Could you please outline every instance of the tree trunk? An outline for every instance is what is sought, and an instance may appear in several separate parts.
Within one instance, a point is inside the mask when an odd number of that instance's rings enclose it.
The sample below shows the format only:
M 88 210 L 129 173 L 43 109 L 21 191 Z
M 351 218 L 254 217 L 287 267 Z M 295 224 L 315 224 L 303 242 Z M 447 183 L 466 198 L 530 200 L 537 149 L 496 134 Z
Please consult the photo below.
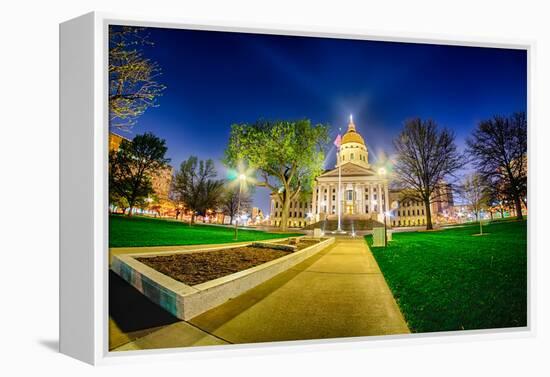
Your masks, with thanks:
M 516 211 L 516 215 L 518 220 L 523 220 L 523 218 L 521 206 L 521 199 L 519 194 L 517 192 L 514 196 L 515 207 Z
M 132 216 L 133 206 L 131 206 L 130 205 L 128 215 L 126 215 L 130 217 Z
M 425 203 L 426 215 L 426 230 L 432 230 L 433 228 L 432 221 L 430 204 L 429 200 L 425 200 L 424 205 Z
M 284 195 L 282 207 L 280 227 L 281 231 L 287 231 L 288 227 L 288 221 L 290 205 L 290 195 L 286 192 L 285 191 Z
M 191 226 L 194 222 L 195 217 L 195 213 L 193 212 L 191 216 L 190 222 L 189 225 Z

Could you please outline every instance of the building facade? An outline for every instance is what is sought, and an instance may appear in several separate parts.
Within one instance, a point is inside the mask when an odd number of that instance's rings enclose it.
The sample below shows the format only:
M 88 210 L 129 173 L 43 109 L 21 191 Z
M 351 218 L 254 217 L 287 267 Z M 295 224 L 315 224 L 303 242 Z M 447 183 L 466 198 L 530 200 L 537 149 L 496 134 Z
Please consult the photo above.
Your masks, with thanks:
M 372 219 L 383 222 L 384 212 L 390 210 L 389 195 L 389 181 L 384 168 L 376 168 L 369 163 L 367 146 L 363 138 L 357 131 L 351 116 L 346 133 L 342 137 L 335 168 L 326 171 L 315 179 L 315 183 L 312 192 L 312 208 L 314 221 L 332 220 L 337 219 L 339 210 L 344 219 Z M 342 197 L 338 198 L 338 187 L 340 181 Z
M 301 227 L 318 222 L 336 220 L 340 210 L 342 221 L 353 220 L 373 220 L 383 223 L 386 219 L 387 225 L 395 227 L 404 226 L 417 226 L 426 225 L 426 215 L 423 203 L 416 201 L 401 199 L 401 192 L 394 190 L 390 190 L 390 177 L 384 166 L 374 166 L 369 163 L 369 151 L 363 138 L 357 131 L 351 116 L 347 130 L 342 138 L 335 167 L 324 172 L 315 179 L 311 194 L 291 203 L 288 226 L 293 227 Z M 445 192 L 446 198 L 431 205 L 432 219 L 436 220 L 443 209 L 450 211 L 453 207 L 451 187 L 443 186 L 449 190 Z M 282 206 L 277 195 L 271 195 L 271 225 L 280 226 Z M 341 188 L 341 197 L 337 198 L 339 183 Z
M 300 199 L 291 201 L 290 204 L 288 220 L 287 225 L 290 227 L 303 227 L 312 223 L 312 208 L 311 195 L 303 195 Z M 271 202 L 269 223 L 273 226 L 280 226 L 282 214 L 282 204 L 277 195 L 271 194 Z

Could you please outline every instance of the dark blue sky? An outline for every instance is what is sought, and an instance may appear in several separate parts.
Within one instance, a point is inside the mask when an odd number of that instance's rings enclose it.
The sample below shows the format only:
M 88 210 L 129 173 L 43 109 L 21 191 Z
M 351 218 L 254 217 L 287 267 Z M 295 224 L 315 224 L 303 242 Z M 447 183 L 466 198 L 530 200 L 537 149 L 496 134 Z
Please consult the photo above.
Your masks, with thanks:
M 479 121 L 495 115 L 527 110 L 527 60 L 525 51 L 515 50 L 301 37 L 147 28 L 150 38 L 156 45 L 145 49 L 145 55 L 159 64 L 163 72 L 159 80 L 168 87 L 159 101 L 159 107 L 149 109 L 138 121 L 128 136 L 149 131 L 166 140 L 174 168 L 191 155 L 217 160 L 219 177 L 226 175 L 220 160 L 226 146 L 231 124 L 266 119 L 285 119 L 309 118 L 315 123 L 329 123 L 334 137 L 339 127 L 346 127 L 349 114 L 353 114 L 358 131 L 363 135 L 369 149 L 369 160 L 373 163 L 380 152 L 392 153 L 391 140 L 396 136 L 406 119 L 413 117 L 432 118 L 439 124 L 455 131 L 459 148 L 463 148 L 465 139 Z M 262 189 L 255 194 L 255 205 L 268 211 L 268 192 Z M 327 167 L 334 166 L 334 150 L 327 161 Z

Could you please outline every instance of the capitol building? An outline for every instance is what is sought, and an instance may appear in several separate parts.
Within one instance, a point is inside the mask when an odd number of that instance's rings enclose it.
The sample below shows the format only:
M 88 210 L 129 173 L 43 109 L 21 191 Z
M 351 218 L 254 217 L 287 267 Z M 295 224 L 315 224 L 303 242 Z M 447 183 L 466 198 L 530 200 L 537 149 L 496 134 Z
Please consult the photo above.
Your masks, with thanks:
M 340 210 L 343 228 L 349 230 L 351 224 L 357 229 L 370 229 L 374 226 L 383 226 L 385 212 L 388 216 L 386 220 L 389 226 L 418 226 L 426 224 L 425 208 L 421 202 L 406 200 L 401 200 L 401 192 L 390 189 L 390 177 L 384 167 L 377 167 L 370 164 L 368 148 L 362 136 L 357 130 L 351 116 L 346 132 L 342 137 L 335 167 L 324 172 L 316 177 L 311 194 L 291 202 L 289 211 L 288 226 L 293 227 L 300 227 L 313 226 L 320 222 L 322 228 L 327 230 L 335 228 Z M 432 204 L 432 218 L 436 223 L 439 216 L 447 215 L 445 211 L 452 207 L 452 194 L 450 188 L 445 194 L 445 200 Z M 270 221 L 273 226 L 280 226 L 282 206 L 276 195 L 272 195 Z M 340 179 L 341 185 L 341 198 L 338 204 L 338 185 Z

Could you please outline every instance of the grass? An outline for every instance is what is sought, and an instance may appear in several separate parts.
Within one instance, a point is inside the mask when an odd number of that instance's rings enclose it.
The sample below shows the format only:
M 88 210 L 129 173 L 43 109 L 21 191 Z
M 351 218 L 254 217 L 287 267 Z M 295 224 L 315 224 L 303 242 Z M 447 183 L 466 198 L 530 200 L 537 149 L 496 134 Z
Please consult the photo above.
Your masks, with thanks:
M 109 247 L 167 246 L 229 243 L 234 241 L 234 228 L 206 225 L 190 225 L 177 221 L 162 219 L 158 219 L 136 216 L 130 217 L 116 216 L 110 216 L 109 223 Z M 249 241 L 255 241 L 302 235 L 294 233 L 269 233 L 261 231 L 238 229 L 238 242 Z
M 387 248 L 379 247 L 371 249 L 412 331 L 421 332 L 520 327 L 527 325 L 527 221 L 496 221 L 483 227 L 487 235 L 473 236 L 479 232 L 479 225 L 475 225 L 432 232 L 394 233 L 393 240 Z M 372 236 L 366 236 L 367 242 L 372 246 Z

